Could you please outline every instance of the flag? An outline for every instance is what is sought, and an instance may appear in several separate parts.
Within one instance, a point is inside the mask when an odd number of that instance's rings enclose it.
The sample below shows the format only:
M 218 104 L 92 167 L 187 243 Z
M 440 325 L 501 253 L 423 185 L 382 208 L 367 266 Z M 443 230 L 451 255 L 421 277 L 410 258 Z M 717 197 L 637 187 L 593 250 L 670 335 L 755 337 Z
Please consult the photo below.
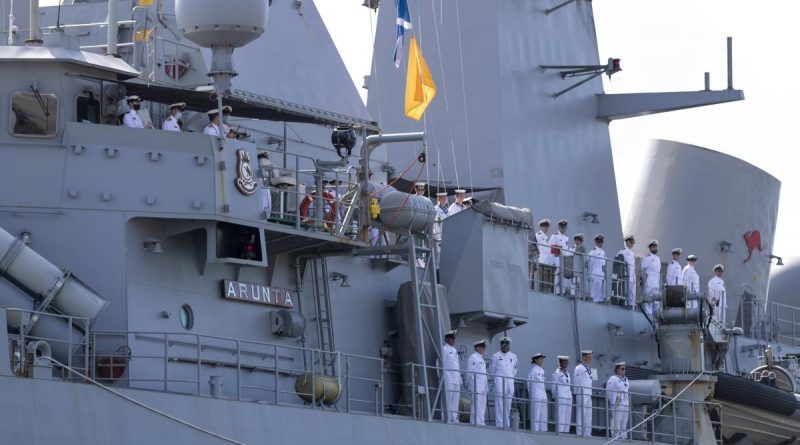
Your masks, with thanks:
M 399 68 L 401 64 L 405 31 L 412 29 L 407 0 L 395 0 L 396 2 L 398 16 L 396 21 L 397 33 L 394 55 L 394 61 L 396 68 Z
M 405 114 L 410 118 L 416 120 L 420 120 L 428 106 L 436 95 L 436 87 L 426 62 L 418 46 L 414 35 L 412 34 L 410 39 L 408 67 L 407 74 L 405 98 Z

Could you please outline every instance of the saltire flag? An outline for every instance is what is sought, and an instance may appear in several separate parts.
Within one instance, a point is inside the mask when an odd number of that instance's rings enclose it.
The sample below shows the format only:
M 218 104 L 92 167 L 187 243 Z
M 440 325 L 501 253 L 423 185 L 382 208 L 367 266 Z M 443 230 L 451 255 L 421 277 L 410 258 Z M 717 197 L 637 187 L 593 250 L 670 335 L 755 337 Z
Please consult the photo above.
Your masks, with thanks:
M 420 50 L 413 32 L 410 39 L 408 67 L 407 73 L 405 99 L 405 115 L 415 120 L 420 120 L 428 106 L 436 95 L 436 88 L 429 69 L 425 60 Z
M 396 43 L 394 53 L 394 61 L 396 68 L 399 68 L 401 64 L 405 31 L 412 29 L 412 24 L 410 18 L 407 0 L 395 0 L 398 14 L 396 23 L 397 31 Z

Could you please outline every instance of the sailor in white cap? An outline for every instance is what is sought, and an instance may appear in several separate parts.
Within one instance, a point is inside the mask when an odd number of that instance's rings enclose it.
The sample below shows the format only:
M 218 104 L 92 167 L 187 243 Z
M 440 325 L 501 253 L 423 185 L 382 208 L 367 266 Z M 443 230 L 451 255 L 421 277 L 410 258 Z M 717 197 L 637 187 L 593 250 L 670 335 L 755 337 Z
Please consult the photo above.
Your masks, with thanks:
M 682 272 L 682 268 L 679 261 L 682 253 L 682 248 L 676 248 L 672 250 L 672 260 L 667 267 L 666 272 L 666 285 L 683 285 Z
M 563 355 L 558 357 L 559 366 L 552 375 L 553 387 L 553 395 L 557 403 L 557 431 L 561 433 L 565 433 L 569 432 L 572 420 L 572 400 L 573 396 L 570 377 L 568 370 L 569 356 Z
M 628 380 L 625 376 L 626 362 L 616 362 L 614 369 L 614 373 L 607 382 L 606 387 L 608 402 L 611 406 L 612 414 L 611 422 L 612 438 L 618 437 L 627 438 L 628 421 L 629 413 L 629 384 Z
M 592 360 L 592 350 L 580 350 L 581 358 L 581 362 L 577 364 L 573 372 L 573 379 L 576 389 L 576 434 L 586 436 L 591 436 L 592 432 L 592 390 L 593 382 L 591 370 L 589 366 Z
M 221 124 L 223 131 L 227 138 L 231 138 L 235 139 L 237 136 L 237 131 L 233 130 L 230 126 L 230 116 L 233 110 L 233 107 L 229 105 L 222 106 L 222 113 Z
M 682 274 L 682 279 L 687 288 L 687 291 L 690 297 L 694 297 L 696 299 L 688 298 L 686 305 L 687 308 L 694 308 L 698 307 L 697 295 L 700 291 L 700 283 L 699 276 L 696 271 L 695 266 L 698 258 L 692 254 L 687 257 L 687 264 L 684 268 Z
M 532 367 L 528 375 L 528 379 L 527 384 L 530 397 L 531 426 L 531 430 L 535 432 L 540 431 L 547 431 L 548 413 L 548 408 L 545 384 L 545 372 L 542 365 L 546 356 L 541 353 L 538 353 L 532 356 Z
M 640 267 L 644 278 L 644 295 L 653 298 L 660 292 L 661 263 L 660 259 L 657 255 L 658 249 L 658 241 L 654 239 L 648 244 L 649 250 L 649 254 L 642 259 Z M 644 306 L 645 313 L 652 318 L 654 307 L 657 311 L 658 306 L 657 302 L 646 302 Z
M 617 255 L 622 255 L 627 266 L 628 278 L 626 301 L 626 306 L 633 308 L 635 304 L 636 296 L 636 281 L 635 258 L 635 254 L 633 250 L 635 243 L 635 239 L 633 235 L 629 235 L 624 238 L 625 247 L 618 252 Z
M 535 233 L 536 243 L 539 251 L 538 262 L 539 264 L 552 265 L 552 255 L 550 254 L 548 233 L 550 226 L 550 219 L 543 219 L 538 222 L 539 230 Z
M 493 355 L 490 365 L 489 373 L 494 376 L 495 408 L 495 422 L 497 427 L 506 428 L 511 428 L 510 415 L 513 395 L 514 393 L 514 379 L 518 371 L 518 362 L 517 357 L 514 353 L 510 351 L 511 337 L 503 337 L 500 342 L 500 350 Z
M 577 295 L 582 298 L 586 295 L 585 287 L 589 284 L 584 281 L 584 266 L 586 259 L 586 255 L 588 252 L 586 245 L 584 243 L 585 238 L 583 233 L 578 233 L 573 236 L 573 243 L 572 247 L 573 255 L 573 261 L 572 268 L 573 274 L 572 283 L 570 289 L 570 294 Z
M 557 232 L 550 236 L 548 243 L 553 265 L 556 267 L 555 273 L 556 279 L 554 290 L 556 294 L 560 294 L 564 284 L 568 283 L 568 280 L 564 279 L 561 272 L 562 268 L 562 257 L 568 247 L 568 243 L 569 239 L 566 233 L 568 222 L 566 219 L 558 220 L 557 227 Z
M 485 414 L 487 402 L 488 385 L 487 370 L 484 354 L 486 349 L 487 341 L 483 339 L 473 343 L 475 352 L 469 357 L 466 376 L 467 380 L 467 387 L 470 393 L 472 399 L 470 420 L 474 425 L 485 425 Z
M 452 423 L 458 423 L 458 408 L 460 396 L 461 379 L 459 358 L 457 350 L 454 347 L 457 330 L 451 330 L 444 333 L 444 338 L 445 344 L 442 351 L 446 400 L 446 407 L 448 414 L 448 421 Z
M 466 208 L 463 202 L 465 197 L 466 190 L 462 189 L 455 189 L 455 202 L 449 206 L 449 215 L 447 216 L 452 216 L 458 213 Z
M 424 182 L 416 182 L 414 188 L 415 195 L 420 196 L 425 196 L 426 187 L 426 183 Z
M 598 234 L 595 238 L 595 248 L 589 252 L 589 261 L 588 266 L 590 295 L 593 302 L 602 302 L 606 300 L 604 293 L 606 253 L 603 249 L 604 241 L 604 235 Z
M 161 129 L 165 131 L 182 132 L 181 123 L 182 115 L 185 110 L 186 106 L 186 102 L 180 102 L 169 105 L 170 115 L 163 121 Z
M 436 243 L 437 248 L 436 253 L 436 263 L 437 267 L 440 267 L 440 255 L 443 232 L 443 222 L 447 217 L 449 213 L 447 193 L 445 192 L 439 192 L 436 194 L 437 198 L 437 204 L 435 207 L 435 218 L 433 226 L 433 237 Z
M 207 113 L 209 120 L 209 124 L 204 128 L 203 132 L 204 134 L 213 136 L 218 138 L 222 136 L 220 125 L 220 116 L 219 109 L 211 109 Z
M 127 98 L 127 103 L 131 110 L 124 114 L 123 121 L 124 126 L 132 128 L 153 128 L 149 124 L 145 125 L 138 112 L 141 107 L 141 98 L 135 94 Z
M 714 276 L 708 281 L 707 289 L 707 296 L 708 302 L 712 309 L 713 318 L 723 325 L 725 324 L 726 318 L 727 302 L 725 284 L 722 278 L 724 267 L 722 264 L 716 264 L 713 269 Z

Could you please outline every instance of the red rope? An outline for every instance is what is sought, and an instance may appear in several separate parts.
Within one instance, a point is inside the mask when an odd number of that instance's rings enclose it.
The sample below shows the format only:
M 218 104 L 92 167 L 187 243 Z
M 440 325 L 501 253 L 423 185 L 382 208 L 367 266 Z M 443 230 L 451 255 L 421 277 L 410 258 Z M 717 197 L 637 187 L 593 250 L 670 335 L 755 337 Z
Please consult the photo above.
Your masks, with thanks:
M 393 223 L 397 216 L 400 210 L 404 208 L 410 198 L 411 194 L 407 192 L 407 195 L 399 208 L 395 210 L 390 221 L 386 225 L 388 228 Z M 416 183 L 420 176 L 424 168 L 424 164 L 421 164 L 419 171 L 417 175 L 412 183 L 412 188 L 414 183 Z
M 368 195 L 371 197 L 385 190 L 390 187 L 395 183 L 402 178 L 404 174 L 408 172 L 415 163 L 418 162 L 415 158 L 406 168 L 403 172 L 400 173 L 400 175 L 383 187 Z

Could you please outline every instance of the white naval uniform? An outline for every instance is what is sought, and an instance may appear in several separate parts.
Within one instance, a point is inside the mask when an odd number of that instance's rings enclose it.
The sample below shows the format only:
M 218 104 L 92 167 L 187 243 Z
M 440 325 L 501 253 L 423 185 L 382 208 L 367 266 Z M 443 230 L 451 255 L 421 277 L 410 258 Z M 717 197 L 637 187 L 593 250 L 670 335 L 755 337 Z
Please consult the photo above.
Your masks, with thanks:
M 575 368 L 573 374 L 573 381 L 576 388 L 576 434 L 586 436 L 591 436 L 592 432 L 592 387 L 593 385 L 590 368 L 586 365 L 580 362 Z
M 564 433 L 569 432 L 570 426 L 572 419 L 572 395 L 570 376 L 566 369 L 557 368 L 552 375 L 553 385 L 553 393 L 557 403 L 557 422 L 558 432 Z
M 458 423 L 458 407 L 460 396 L 461 379 L 459 358 L 457 350 L 452 346 L 445 344 L 442 351 L 444 366 L 443 364 L 446 398 L 446 408 L 448 412 L 448 422 Z
M 699 276 L 693 266 L 688 265 L 683 268 L 682 278 L 687 288 L 687 292 L 690 294 L 698 294 L 700 291 L 700 285 Z M 695 308 L 699 306 L 697 300 L 687 301 L 687 308 Z
M 457 204 L 459 203 L 455 202 L 449 206 L 448 211 L 448 216 L 452 216 L 458 213 L 466 208 L 466 207 L 463 203 L 461 204 Z
M 136 110 L 131 109 L 130 111 L 125 114 L 123 118 L 123 122 L 126 127 L 144 129 L 144 124 L 141 118 Z
M 535 236 L 538 249 L 539 253 L 538 264 L 553 265 L 553 258 L 550 252 L 549 246 L 549 242 L 547 234 L 540 230 L 536 232 Z
M 682 285 L 684 284 L 682 276 L 682 269 L 678 261 L 672 260 L 667 267 L 666 272 L 666 285 Z
M 626 306 L 631 307 L 635 306 L 636 292 L 636 281 L 635 258 L 635 254 L 632 249 L 631 249 L 626 246 L 617 253 L 617 255 L 622 255 L 627 265 L 628 275 L 628 292 L 626 298 Z
M 545 384 L 545 371 L 541 366 L 534 364 L 531 369 L 528 375 L 528 380 L 527 384 L 530 397 L 531 427 L 532 432 L 541 431 L 547 432 L 548 428 L 548 408 Z
M 561 278 L 561 256 L 564 255 L 564 250 L 567 249 L 569 240 L 567 236 L 559 232 L 556 232 L 550 237 L 548 242 L 552 263 L 556 268 L 555 272 L 556 282 L 554 288 L 554 293 L 559 294 L 568 280 Z
M 593 302 L 601 302 L 605 301 L 604 290 L 604 286 L 605 274 L 604 270 L 606 255 L 604 250 L 598 247 L 596 247 L 589 252 L 589 264 L 588 268 L 590 295 Z
M 642 273 L 645 281 L 644 292 L 645 295 L 650 295 L 657 294 L 660 289 L 660 281 L 661 263 L 659 258 L 656 254 L 650 253 L 642 259 L 641 264 Z M 653 303 L 645 303 L 644 309 L 648 316 L 652 316 L 654 305 Z
M 471 411 L 470 419 L 472 423 L 481 426 L 485 425 L 485 416 L 487 401 L 488 384 L 486 364 L 484 357 L 476 351 L 469 357 L 466 376 L 468 389 L 472 398 Z
M 713 309 L 713 318 L 723 325 L 725 324 L 727 306 L 726 291 L 724 282 L 721 278 L 714 276 L 709 280 L 708 285 L 707 297 L 709 303 Z
M 494 375 L 495 409 L 495 420 L 496 426 L 501 427 L 510 428 L 510 414 L 514 389 L 514 379 L 518 370 L 518 365 L 517 356 L 512 352 L 505 353 L 498 351 L 492 357 L 489 374 Z
M 220 137 L 219 128 L 218 126 L 212 123 L 210 123 L 203 129 L 203 134 L 210 135 L 216 137 Z
M 627 431 L 629 412 L 629 385 L 627 377 L 621 377 L 614 375 L 609 378 L 606 387 L 608 399 L 611 406 L 612 412 L 611 425 L 612 433 L 612 437 L 622 436 L 627 439 Z
M 436 256 L 435 258 L 437 267 L 441 267 L 440 260 L 443 231 L 443 222 L 449 214 L 449 207 L 437 204 L 435 207 L 435 221 L 433 225 L 433 237 L 436 244 Z
M 262 206 L 265 213 L 267 219 L 269 219 L 271 215 L 272 200 L 271 193 L 269 185 L 269 179 L 265 178 L 263 182 L 262 189 Z
M 167 131 L 180 132 L 182 131 L 178 123 L 178 119 L 171 115 L 166 118 L 162 124 L 162 130 Z

